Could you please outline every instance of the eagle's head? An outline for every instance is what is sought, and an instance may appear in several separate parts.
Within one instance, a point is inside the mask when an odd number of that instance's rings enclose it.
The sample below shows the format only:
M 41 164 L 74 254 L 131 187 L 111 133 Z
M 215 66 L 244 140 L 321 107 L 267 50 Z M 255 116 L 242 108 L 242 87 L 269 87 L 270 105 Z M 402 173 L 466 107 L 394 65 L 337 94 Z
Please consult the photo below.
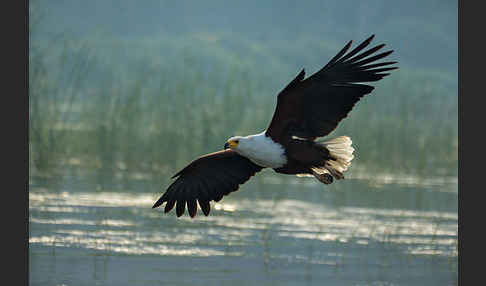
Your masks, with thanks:
M 237 149 L 240 145 L 241 142 L 245 140 L 245 138 L 241 136 L 235 136 L 228 139 L 224 146 L 224 149 L 233 149 L 233 150 Z

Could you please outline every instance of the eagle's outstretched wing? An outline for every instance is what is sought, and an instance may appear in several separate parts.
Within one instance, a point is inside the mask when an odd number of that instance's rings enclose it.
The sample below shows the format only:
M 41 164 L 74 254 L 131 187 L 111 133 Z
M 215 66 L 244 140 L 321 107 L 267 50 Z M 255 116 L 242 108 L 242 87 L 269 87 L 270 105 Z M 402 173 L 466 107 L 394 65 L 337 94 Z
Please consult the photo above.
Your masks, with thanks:
M 167 214 L 176 204 L 176 213 L 179 218 L 184 213 L 187 202 L 188 211 L 191 217 L 195 216 L 197 212 L 196 200 L 206 217 L 210 211 L 210 201 L 213 200 L 217 202 L 225 195 L 238 190 L 240 184 L 245 183 L 249 178 L 262 169 L 262 168 L 234 151 L 228 149 L 205 155 L 195 160 L 188 165 L 171 178 L 178 178 L 170 185 L 166 191 L 152 207 L 155 208 L 167 202 L 164 210 Z
M 277 105 L 271 122 L 266 132 L 267 136 L 271 137 L 274 141 L 283 143 L 294 135 L 303 138 L 312 140 L 318 137 L 325 136 L 334 130 L 342 119 L 346 117 L 356 103 L 365 95 L 370 93 L 375 87 L 357 83 L 377 81 L 390 74 L 384 72 L 399 68 L 389 66 L 397 62 L 390 62 L 372 63 L 387 56 L 394 51 L 389 51 L 370 56 L 385 46 L 381 44 L 362 52 L 364 48 L 368 46 L 374 36 L 374 34 L 351 51 L 346 54 L 352 43 L 352 40 L 323 68 L 311 76 L 304 80 L 305 74 L 304 69 L 278 94 Z

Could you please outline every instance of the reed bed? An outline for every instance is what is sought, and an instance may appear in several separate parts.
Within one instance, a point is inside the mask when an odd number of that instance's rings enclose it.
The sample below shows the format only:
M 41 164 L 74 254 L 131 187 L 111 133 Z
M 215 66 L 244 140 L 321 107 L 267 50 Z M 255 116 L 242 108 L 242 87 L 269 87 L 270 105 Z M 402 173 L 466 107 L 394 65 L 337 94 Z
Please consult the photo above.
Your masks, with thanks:
M 264 130 L 271 119 L 278 91 L 294 77 L 302 67 L 296 66 L 300 54 L 307 54 L 305 61 L 322 62 L 334 54 L 336 44 L 315 40 L 312 45 L 318 48 L 313 59 L 309 53 L 294 47 L 274 53 L 272 47 L 227 35 L 196 34 L 182 37 L 164 35 L 157 39 L 113 39 L 96 37 L 80 39 L 65 36 L 49 41 L 38 39 L 31 40 L 29 59 L 29 146 L 31 171 L 46 171 L 67 162 L 77 162 L 85 166 L 110 170 L 122 169 L 137 172 L 151 172 L 163 176 L 169 176 L 196 156 L 221 149 L 227 137 L 239 134 L 251 134 Z M 407 172 L 422 175 L 430 174 L 457 175 L 458 130 L 457 125 L 457 75 L 442 71 L 420 70 L 409 67 L 404 63 L 401 68 L 377 84 L 374 93 L 361 101 L 331 136 L 350 135 L 356 147 L 355 164 L 371 171 Z M 308 76 L 317 70 L 317 66 L 306 71 Z

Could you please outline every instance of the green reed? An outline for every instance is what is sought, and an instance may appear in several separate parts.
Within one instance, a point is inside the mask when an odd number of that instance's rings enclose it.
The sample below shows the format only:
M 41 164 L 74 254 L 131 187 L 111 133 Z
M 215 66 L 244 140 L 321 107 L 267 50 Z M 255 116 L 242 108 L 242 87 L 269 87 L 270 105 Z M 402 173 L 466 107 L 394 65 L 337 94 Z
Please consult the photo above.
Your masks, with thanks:
M 121 40 L 95 38 L 80 40 L 63 39 L 64 44 L 55 43 L 55 48 L 42 48 L 43 41 L 33 42 L 39 46 L 30 49 L 29 121 L 31 166 L 38 170 L 46 170 L 75 158 L 84 165 L 109 170 L 123 170 L 154 173 L 161 177 L 170 175 L 196 156 L 221 149 L 226 139 L 237 134 L 249 134 L 262 131 L 270 121 L 275 105 L 277 92 L 294 77 L 300 69 L 285 63 L 284 59 L 272 55 L 272 49 L 235 38 L 234 43 L 247 46 L 249 53 L 236 53 L 224 45 L 208 41 L 200 36 L 185 38 L 165 36 L 158 40 L 151 39 Z M 331 136 L 350 135 L 356 147 L 356 165 L 375 171 L 402 171 L 420 174 L 437 173 L 455 175 L 457 170 L 457 80 L 447 73 L 412 69 L 404 66 L 377 84 L 374 93 L 361 101 Z M 334 46 L 321 44 L 321 48 L 331 55 Z M 129 54 L 136 47 L 139 53 Z M 294 50 L 294 57 L 302 51 Z M 308 76 L 315 71 L 307 69 Z

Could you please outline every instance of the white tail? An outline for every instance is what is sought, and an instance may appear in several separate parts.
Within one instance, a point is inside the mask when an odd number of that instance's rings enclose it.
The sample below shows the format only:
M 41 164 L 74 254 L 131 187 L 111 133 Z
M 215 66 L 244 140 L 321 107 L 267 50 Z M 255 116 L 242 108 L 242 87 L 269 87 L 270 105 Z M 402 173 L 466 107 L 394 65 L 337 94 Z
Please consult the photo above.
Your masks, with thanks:
M 337 160 L 328 160 L 318 173 L 323 173 L 324 169 L 337 179 L 342 179 L 344 178 L 343 174 L 348 168 L 351 164 L 351 161 L 354 157 L 353 153 L 355 149 L 351 146 L 352 142 L 350 138 L 346 136 L 342 136 L 326 141 L 317 143 L 320 145 L 326 147 L 329 151 L 331 156 Z

